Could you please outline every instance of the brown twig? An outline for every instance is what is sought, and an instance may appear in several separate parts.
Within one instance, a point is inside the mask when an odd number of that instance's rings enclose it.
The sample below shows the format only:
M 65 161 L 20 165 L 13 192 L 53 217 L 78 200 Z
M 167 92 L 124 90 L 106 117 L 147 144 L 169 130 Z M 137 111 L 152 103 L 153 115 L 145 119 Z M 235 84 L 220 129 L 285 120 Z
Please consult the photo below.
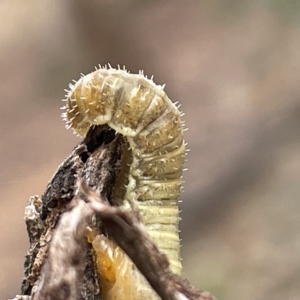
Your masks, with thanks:
M 87 244 L 83 229 L 87 226 L 87 218 L 96 213 L 93 224 L 99 233 L 108 233 L 133 261 L 152 287 L 160 296 L 164 300 L 186 299 L 191 300 L 211 300 L 215 298 L 208 293 L 195 288 L 178 276 L 171 273 L 166 255 L 160 253 L 156 245 L 150 240 L 136 208 L 129 211 L 123 207 L 111 206 L 106 200 L 110 201 L 117 185 L 117 175 L 121 167 L 124 145 L 124 141 L 106 126 L 91 128 L 85 139 L 75 148 L 67 159 L 61 164 L 42 197 L 32 197 L 26 211 L 26 220 L 30 243 L 30 248 L 27 255 L 25 265 L 25 276 L 22 286 L 23 295 L 16 296 L 14 300 L 45 299 L 62 299 L 98 300 L 102 299 L 98 284 L 98 275 L 93 252 L 91 245 Z M 86 202 L 78 198 L 79 194 Z

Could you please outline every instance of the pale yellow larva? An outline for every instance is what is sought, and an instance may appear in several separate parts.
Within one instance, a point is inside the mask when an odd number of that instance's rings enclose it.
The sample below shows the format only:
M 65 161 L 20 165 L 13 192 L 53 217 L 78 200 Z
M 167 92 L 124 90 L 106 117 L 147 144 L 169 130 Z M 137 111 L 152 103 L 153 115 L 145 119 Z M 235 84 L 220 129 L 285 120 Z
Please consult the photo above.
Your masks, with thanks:
M 159 247 L 169 258 L 171 270 L 178 274 L 182 271 L 179 252 L 180 244 L 178 233 L 178 223 L 179 219 L 178 202 L 181 186 L 181 179 L 185 153 L 182 125 L 179 112 L 177 108 L 166 95 L 162 86 L 155 85 L 152 80 L 148 79 L 141 74 L 129 74 L 126 70 L 106 69 L 101 68 L 83 77 L 73 85 L 67 95 L 66 112 L 65 117 L 68 127 L 72 127 L 78 135 L 84 136 L 91 125 L 107 124 L 117 132 L 121 133 L 129 143 L 132 155 L 132 161 L 128 177 L 128 184 L 124 201 L 132 204 L 138 201 L 143 221 L 147 228 L 149 234 Z

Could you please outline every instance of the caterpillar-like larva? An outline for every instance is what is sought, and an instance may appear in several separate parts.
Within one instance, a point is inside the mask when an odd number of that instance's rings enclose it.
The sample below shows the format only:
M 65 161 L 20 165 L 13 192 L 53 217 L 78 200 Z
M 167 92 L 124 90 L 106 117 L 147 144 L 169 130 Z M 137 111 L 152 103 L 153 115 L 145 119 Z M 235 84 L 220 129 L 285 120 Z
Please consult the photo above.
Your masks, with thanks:
M 138 201 L 143 221 L 146 226 L 150 236 L 167 256 L 170 262 L 170 269 L 179 275 L 181 271 L 181 265 L 179 252 L 180 244 L 178 233 L 178 223 L 179 219 L 178 200 L 181 188 L 181 179 L 185 153 L 185 146 L 179 109 L 173 104 L 164 91 L 162 86 L 155 85 L 153 81 L 147 78 L 142 74 L 135 75 L 123 70 L 101 68 L 83 77 L 72 86 L 68 92 L 66 102 L 66 112 L 64 116 L 68 128 L 72 128 L 79 135 L 84 137 L 91 125 L 106 124 L 125 137 L 130 145 L 132 159 L 128 176 L 128 183 L 124 203 L 134 203 Z

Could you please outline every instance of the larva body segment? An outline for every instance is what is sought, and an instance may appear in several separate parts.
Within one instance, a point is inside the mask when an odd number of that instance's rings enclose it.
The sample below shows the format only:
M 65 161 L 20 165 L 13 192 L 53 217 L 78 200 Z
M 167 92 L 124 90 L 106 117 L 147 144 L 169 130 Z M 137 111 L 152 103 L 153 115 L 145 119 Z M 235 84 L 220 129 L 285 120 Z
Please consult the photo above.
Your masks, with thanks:
M 100 286 L 103 299 L 108 300 L 121 300 L 125 299 L 140 300 L 140 299 L 147 300 L 159 300 L 160 298 L 152 289 L 141 274 L 135 267 L 131 260 L 120 247 L 106 237 L 97 233 L 95 230 L 88 228 L 87 234 L 88 241 L 91 243 L 96 254 L 96 261 L 100 277 Z
M 81 136 L 85 135 L 91 125 L 107 124 L 112 128 L 126 137 L 131 148 L 132 160 L 128 177 L 128 185 L 126 191 L 125 200 L 131 204 L 138 200 L 144 224 L 146 225 L 149 234 L 163 252 L 168 256 L 172 271 L 180 275 L 181 265 L 179 253 L 180 243 L 178 233 L 178 199 L 181 187 L 181 179 L 185 153 L 185 147 L 179 111 L 166 95 L 162 87 L 156 85 L 150 80 L 141 75 L 130 74 L 122 70 L 108 69 L 100 69 L 83 77 L 72 87 L 67 97 L 66 114 L 67 126 L 73 128 L 75 132 Z

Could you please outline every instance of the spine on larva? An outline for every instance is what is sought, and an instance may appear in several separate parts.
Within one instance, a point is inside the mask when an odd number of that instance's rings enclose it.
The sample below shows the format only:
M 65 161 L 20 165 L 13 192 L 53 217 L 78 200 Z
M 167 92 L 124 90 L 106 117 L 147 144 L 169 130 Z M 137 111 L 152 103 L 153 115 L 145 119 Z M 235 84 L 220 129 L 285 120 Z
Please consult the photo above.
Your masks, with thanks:
M 148 79 L 141 74 L 135 75 L 123 70 L 109 69 L 99 69 L 81 78 L 68 92 L 65 117 L 67 122 L 67 127 L 71 127 L 79 136 L 84 136 L 91 125 L 107 124 L 117 132 L 121 133 L 128 140 L 132 154 L 132 161 L 128 177 L 128 183 L 125 200 L 131 203 L 138 201 L 143 221 L 147 228 L 150 236 L 167 256 L 170 262 L 171 270 L 178 274 L 182 271 L 179 252 L 180 244 L 178 232 L 178 223 L 179 219 L 178 202 L 181 186 L 181 179 L 185 153 L 185 146 L 180 114 L 176 106 L 172 103 L 163 90 L 162 86 L 155 85 L 152 80 Z

